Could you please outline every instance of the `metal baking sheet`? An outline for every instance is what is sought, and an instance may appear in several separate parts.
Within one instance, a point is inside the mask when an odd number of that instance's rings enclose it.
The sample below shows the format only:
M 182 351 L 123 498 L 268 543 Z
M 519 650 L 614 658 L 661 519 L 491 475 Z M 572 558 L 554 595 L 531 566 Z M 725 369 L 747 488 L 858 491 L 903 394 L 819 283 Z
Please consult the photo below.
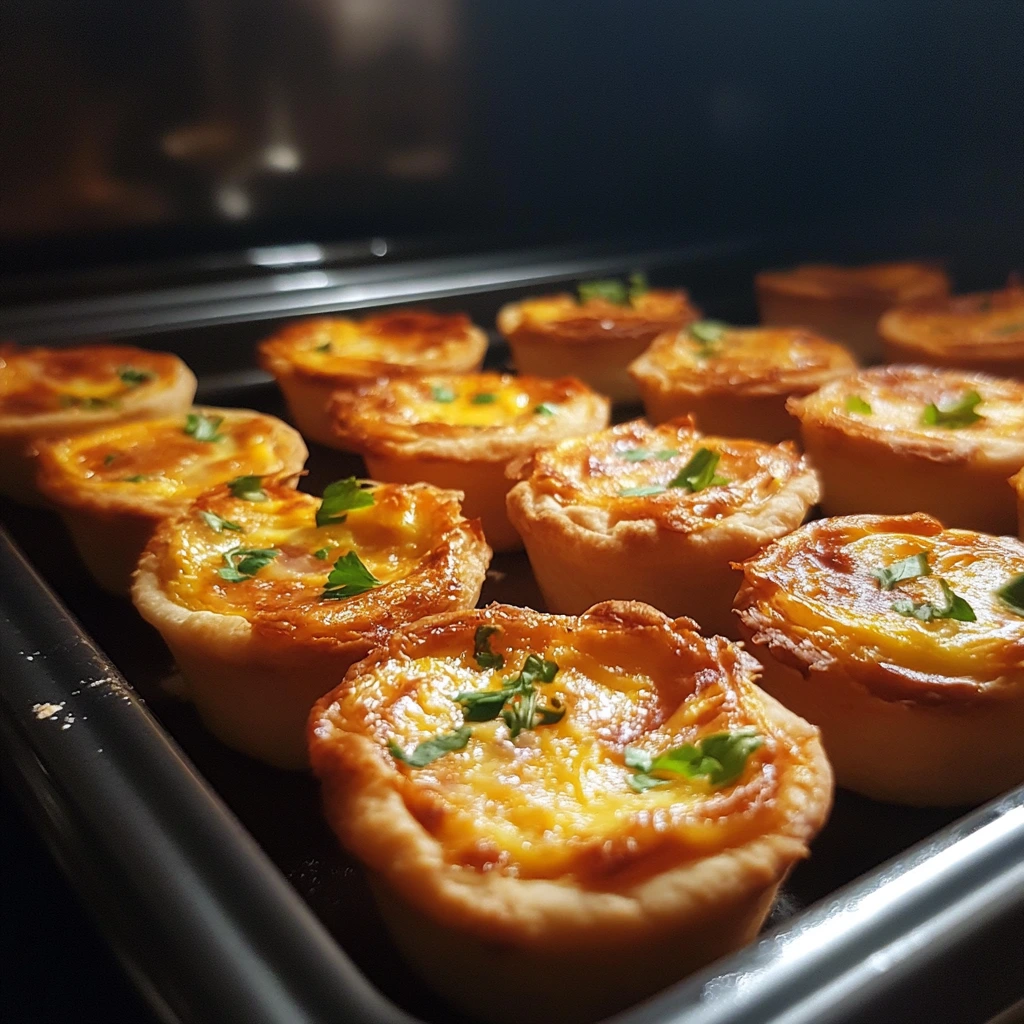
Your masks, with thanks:
M 41 829 L 98 915 L 134 979 L 166 1019 L 211 1021 L 460 1020 L 406 969 L 380 922 L 360 868 L 343 854 L 321 818 L 317 786 L 307 775 L 279 772 L 222 747 L 204 731 L 192 707 L 175 697 L 176 671 L 159 637 L 123 600 L 104 595 L 91 583 L 55 517 L 5 504 L 0 511 L 9 536 L 0 540 L 0 724 L 7 758 Z M 940 1010 L 954 998 L 941 958 L 994 943 L 1024 921 L 1024 788 L 963 819 L 964 809 L 920 810 L 883 805 L 839 790 L 831 819 L 779 893 L 762 940 L 621 1018 L 637 1024 L 725 1024 L 760 1020 L 791 1024 L 877 1019 L 879 1006 L 899 1007 L 912 993 L 918 1010 L 938 995 Z M 252 345 L 270 329 L 258 312 L 213 330 L 208 316 L 181 335 L 143 338 L 140 343 L 170 347 L 201 368 L 201 401 L 284 414 L 276 388 L 252 367 Z M 659 278 L 708 281 L 707 293 L 694 296 L 714 316 L 749 319 L 749 300 L 737 268 L 709 260 L 699 276 L 664 263 Z M 481 599 L 541 606 L 525 555 L 496 556 Z M 998 1010 L 1024 990 L 1024 944 L 1009 944 L 983 994 L 975 992 L 973 1006 Z M 334 478 L 364 471 L 358 459 L 313 445 L 304 489 L 316 492 Z M 477 291 L 462 301 L 481 322 L 493 322 L 493 312 L 519 278 L 494 292 Z M 549 264 L 537 265 L 529 279 L 560 279 Z M 495 342 L 488 362 L 501 366 L 505 349 Z M 620 260 L 622 270 L 643 263 L 635 256 Z

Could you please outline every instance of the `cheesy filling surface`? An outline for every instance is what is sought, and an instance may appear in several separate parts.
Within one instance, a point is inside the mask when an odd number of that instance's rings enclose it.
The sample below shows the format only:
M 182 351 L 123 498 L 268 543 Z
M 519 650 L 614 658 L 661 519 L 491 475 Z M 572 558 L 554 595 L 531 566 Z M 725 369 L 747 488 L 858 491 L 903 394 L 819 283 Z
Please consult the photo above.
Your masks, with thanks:
M 749 666 L 737 666 L 734 649 L 718 660 L 705 648 L 637 631 L 634 636 L 541 631 L 515 635 L 500 631 L 490 638 L 492 648 L 506 659 L 502 669 L 482 668 L 473 659 L 473 631 L 447 629 L 407 658 L 385 660 L 340 698 L 331 714 L 344 722 L 358 722 L 384 749 L 393 744 L 407 752 L 425 741 L 468 725 L 472 731 L 465 746 L 418 768 L 396 762 L 397 786 L 412 814 L 441 842 L 447 861 L 486 871 L 497 869 L 524 877 L 603 876 L 660 850 L 697 857 L 742 842 L 769 827 L 782 771 L 800 755 L 764 724 L 750 686 Z M 735 781 L 716 789 L 706 778 L 673 777 L 664 785 L 637 793 L 628 781 L 635 771 L 624 763 L 627 746 L 655 755 L 716 733 L 752 728 L 764 739 Z M 559 722 L 522 731 L 514 739 L 504 720 L 465 723 L 455 694 L 498 689 L 521 669 L 528 653 L 542 656 L 558 665 L 553 681 L 538 684 L 541 704 L 565 709 Z
M 41 348 L 21 350 L 0 346 L 0 415 L 20 416 L 67 411 L 95 412 L 117 409 L 126 397 L 153 393 L 168 387 L 174 378 L 179 362 L 174 356 L 127 347 L 103 346 L 59 350 Z
M 1003 291 L 959 296 L 940 302 L 931 302 L 894 310 L 884 318 L 884 326 L 897 340 L 932 348 L 970 349 L 977 346 L 998 348 L 1004 345 L 1020 345 L 1024 340 L 1024 288 L 1011 288 Z
M 788 271 L 768 272 L 759 275 L 759 281 L 781 292 L 814 297 L 833 298 L 863 296 L 890 297 L 895 301 L 909 301 L 920 295 L 929 295 L 945 291 L 947 286 L 946 277 L 941 271 L 923 264 L 911 263 L 887 263 L 853 267 L 819 264 L 803 265 Z

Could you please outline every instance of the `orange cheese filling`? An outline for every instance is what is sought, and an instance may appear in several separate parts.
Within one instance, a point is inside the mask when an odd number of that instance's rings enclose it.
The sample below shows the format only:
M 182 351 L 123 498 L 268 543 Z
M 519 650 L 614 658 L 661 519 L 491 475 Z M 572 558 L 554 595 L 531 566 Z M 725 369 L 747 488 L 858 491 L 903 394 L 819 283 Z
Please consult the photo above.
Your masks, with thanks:
M 894 303 L 912 301 L 920 297 L 946 293 L 948 281 L 943 271 L 924 264 L 908 262 L 903 263 L 883 263 L 851 267 L 823 264 L 809 264 L 782 271 L 765 271 L 757 275 L 758 287 L 790 295 L 812 298 L 889 297 Z
M 356 676 L 326 713 L 339 728 L 368 735 L 395 764 L 395 784 L 411 813 L 441 844 L 448 863 L 531 878 L 605 877 L 642 860 L 649 866 L 663 855 L 677 862 L 741 843 L 771 828 L 782 774 L 802 759 L 799 749 L 765 722 L 754 680 L 753 660 L 720 638 L 684 637 L 670 625 L 617 631 L 573 626 L 578 620 L 494 607 L 423 631 L 405 643 L 402 655 L 379 660 Z M 685 744 L 699 744 L 710 735 L 750 730 L 761 740 L 732 781 L 717 787 L 705 776 L 668 775 L 654 788 L 638 791 L 629 783 L 638 770 L 626 765 L 626 748 L 656 756 Z M 557 665 L 552 681 L 537 683 L 539 707 L 564 711 L 558 720 L 513 734 L 505 720 L 467 721 L 456 695 L 496 690 L 519 673 L 530 653 Z M 404 764 L 394 751 L 409 755 L 420 743 L 468 727 L 466 744 L 420 767 Z M 504 658 L 503 667 L 481 668 L 473 654 L 477 625 L 496 625 L 488 649 Z
M 880 330 L 894 342 L 937 352 L 962 352 L 968 355 L 982 348 L 997 355 L 1000 349 L 1016 349 L 1024 345 L 1024 287 L 1013 287 L 1000 291 L 972 294 L 921 302 L 892 310 L 881 319 Z
M 131 347 L 98 345 L 84 348 L 63 349 L 0 347 L 0 416 L 26 416 L 70 410 L 79 410 L 85 413 L 118 408 L 124 397 L 153 393 L 166 388 L 175 380 L 180 363 L 174 356 Z

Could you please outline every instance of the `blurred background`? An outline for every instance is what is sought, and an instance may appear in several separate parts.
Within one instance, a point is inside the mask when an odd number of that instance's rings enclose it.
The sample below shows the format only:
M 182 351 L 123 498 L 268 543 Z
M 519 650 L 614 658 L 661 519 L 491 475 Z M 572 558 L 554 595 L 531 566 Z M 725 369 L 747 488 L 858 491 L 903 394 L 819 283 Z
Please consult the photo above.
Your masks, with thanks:
M 400 236 L 458 249 L 645 234 L 682 242 L 805 230 L 820 238 L 882 224 L 906 245 L 932 251 L 963 245 L 1019 263 L 1024 219 L 1024 5 L 1017 0 L 827 3 L 798 0 L 722 3 L 406 0 L 6 0 L 0 19 L 0 258 L 4 271 L 22 273 L 194 255 L 255 245 Z

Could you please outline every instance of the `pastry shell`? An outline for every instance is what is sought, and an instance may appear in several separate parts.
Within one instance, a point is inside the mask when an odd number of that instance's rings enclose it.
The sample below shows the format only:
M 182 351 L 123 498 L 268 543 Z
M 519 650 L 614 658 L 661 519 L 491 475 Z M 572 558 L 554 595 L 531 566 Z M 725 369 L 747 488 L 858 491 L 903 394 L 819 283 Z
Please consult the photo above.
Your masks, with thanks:
M 878 327 L 883 343 L 886 362 L 909 363 L 983 371 L 1000 376 L 1024 379 L 1024 287 L 1014 286 L 1001 291 L 985 292 L 919 302 L 890 310 L 881 318 Z
M 315 526 L 319 498 L 296 491 L 281 480 L 263 482 L 264 501 L 235 498 L 224 485 L 207 491 L 180 517 L 162 522 L 142 556 L 132 587 L 132 598 L 141 616 L 160 632 L 185 678 L 188 693 L 208 729 L 227 745 L 280 768 L 297 769 L 307 766 L 305 725 L 314 701 L 337 684 L 348 669 L 399 627 L 422 616 L 472 607 L 477 601 L 491 555 L 478 527 L 461 516 L 457 494 L 422 485 L 369 484 L 375 505 L 348 512 L 343 524 Z M 342 600 L 324 600 L 325 582 L 338 552 L 356 551 L 382 584 Z M 217 569 L 225 564 L 224 552 L 239 544 L 278 551 L 278 555 L 251 578 L 236 582 L 222 580 Z M 243 528 L 215 532 L 202 517 L 209 512 Z M 326 559 L 315 553 L 331 547 Z
M 982 802 L 1024 781 L 1024 662 L 1024 619 L 1002 603 L 994 591 L 1024 569 L 1024 545 L 1018 539 L 944 529 L 936 519 L 920 514 L 905 517 L 853 516 L 816 521 L 772 544 L 743 566 L 744 582 L 735 600 L 744 638 L 765 669 L 761 685 L 796 713 L 819 725 L 839 784 L 875 799 L 913 805 L 958 805 Z M 941 620 L 925 622 L 892 609 L 895 599 L 940 601 L 939 577 L 972 606 L 976 622 Z M 933 578 L 910 579 L 884 591 L 871 572 L 926 550 Z
M 771 326 L 803 326 L 846 344 L 861 362 L 877 361 L 883 353 L 877 327 L 879 317 L 893 307 L 921 299 L 940 298 L 949 294 L 950 281 L 942 269 L 915 261 L 848 267 L 825 264 L 806 264 L 788 270 L 759 272 L 754 278 L 761 323 Z
M 788 396 L 808 394 L 835 378 L 856 370 L 857 364 L 846 348 L 802 328 L 738 328 L 721 325 L 725 331 L 713 344 L 704 344 L 687 328 L 661 335 L 628 369 L 638 385 L 647 418 L 657 424 L 691 414 L 701 429 L 710 433 L 775 442 L 799 437 L 798 423 L 785 409 Z
M 31 506 L 44 503 L 35 486 L 36 462 L 33 440 L 69 436 L 118 422 L 184 413 L 192 403 L 198 382 L 184 362 L 174 355 L 125 346 L 98 345 L 63 349 L 35 348 L 20 349 L 12 345 L 0 345 L 0 494 Z M 124 379 L 131 372 L 135 378 Z
M 508 493 L 508 515 L 522 538 L 548 610 L 576 615 L 597 601 L 611 599 L 641 600 L 673 616 L 686 615 L 698 621 L 706 633 L 736 634 L 736 625 L 730 607 L 741 577 L 731 563 L 745 559 L 766 543 L 798 527 L 820 495 L 817 475 L 789 441 L 773 446 L 763 442 L 702 435 L 687 419 L 654 427 L 639 419 L 540 451 L 524 464 L 509 468 L 521 481 Z M 716 472 L 730 481 L 692 493 L 683 486 L 665 488 L 703 447 L 721 456 Z M 659 485 L 663 493 L 629 496 L 620 491 Z M 628 461 L 635 452 L 651 453 L 642 461 Z
M 1011 478 L 1010 482 L 1015 491 L 1017 500 L 1019 536 L 1024 540 L 1024 468 Z
M 431 373 L 457 373 L 473 371 L 482 365 L 488 343 L 486 334 L 463 314 L 438 314 L 427 311 L 403 309 L 357 319 L 316 317 L 290 324 L 258 345 L 259 365 L 277 379 L 292 418 L 304 436 L 328 447 L 339 447 L 327 409 L 332 393 L 356 387 L 378 378 Z
M 575 376 L 616 403 L 635 402 L 640 398 L 636 386 L 627 372 L 628 365 L 643 352 L 658 335 L 698 319 L 700 315 L 683 290 L 649 290 L 635 297 L 626 306 L 591 297 L 582 303 L 568 293 L 527 299 L 504 306 L 498 313 L 497 327 L 508 342 L 515 367 L 520 373 L 548 377 Z
M 530 455 L 541 446 L 607 427 L 610 412 L 608 400 L 571 377 L 554 380 L 487 373 L 384 380 L 333 397 L 330 409 L 337 438 L 344 447 L 362 454 L 373 479 L 402 482 L 424 481 L 463 492 L 463 512 L 469 518 L 479 518 L 492 549 L 502 552 L 522 546 L 519 536 L 508 520 L 505 498 L 511 484 L 504 472 L 509 461 Z
M 831 383 L 804 399 L 790 399 L 789 408 L 800 419 L 803 445 L 821 475 L 823 487 L 822 508 L 829 516 L 866 513 L 905 514 L 921 511 L 934 516 L 946 525 L 999 534 L 1015 532 L 1016 512 L 1013 493 L 1006 485 L 1007 478 L 1024 465 L 1024 383 L 976 373 L 911 366 L 887 366 L 864 370 Z M 972 391 L 983 398 L 976 411 L 984 418 L 961 428 L 925 425 L 921 420 L 929 403 L 947 409 Z M 847 404 L 858 399 L 867 403 L 872 412 L 853 411 Z
M 311 762 L 323 785 L 325 813 L 338 838 L 369 868 L 385 920 L 410 964 L 449 1001 L 477 1019 L 503 1024 L 592 1021 L 631 1004 L 755 937 L 780 883 L 821 827 L 831 805 L 832 777 L 816 731 L 757 688 L 754 660 L 722 637 L 704 638 L 688 619 L 673 620 L 640 603 L 606 602 L 575 619 L 501 605 L 427 619 L 398 631 L 315 706 L 309 725 Z M 512 671 L 529 650 L 561 665 L 543 698 L 558 694 L 566 710 L 561 723 L 536 727 L 513 740 L 501 720 L 474 724 L 466 747 L 419 769 L 398 763 L 389 740 L 407 748 L 421 735 L 448 731 L 460 720 L 453 692 L 480 673 L 470 658 L 479 626 L 498 627 L 490 641 Z M 650 745 L 653 753 L 719 730 L 754 728 L 767 742 L 749 757 L 738 780 L 715 790 L 704 783 L 676 783 L 639 793 L 631 790 L 622 754 L 629 744 Z M 499 997 L 495 987 L 509 962 L 526 978 L 544 978 L 557 963 L 558 981 L 529 1003 Z
M 59 512 L 85 565 L 102 588 L 117 595 L 126 595 L 140 555 L 161 519 L 182 513 L 199 494 L 212 485 L 250 474 L 285 474 L 297 477 L 308 455 L 300 434 L 279 419 L 249 410 L 196 407 L 194 414 L 221 421 L 216 431 L 224 436 L 218 441 L 199 441 L 185 434 L 186 416 L 130 422 L 38 444 L 38 489 Z

